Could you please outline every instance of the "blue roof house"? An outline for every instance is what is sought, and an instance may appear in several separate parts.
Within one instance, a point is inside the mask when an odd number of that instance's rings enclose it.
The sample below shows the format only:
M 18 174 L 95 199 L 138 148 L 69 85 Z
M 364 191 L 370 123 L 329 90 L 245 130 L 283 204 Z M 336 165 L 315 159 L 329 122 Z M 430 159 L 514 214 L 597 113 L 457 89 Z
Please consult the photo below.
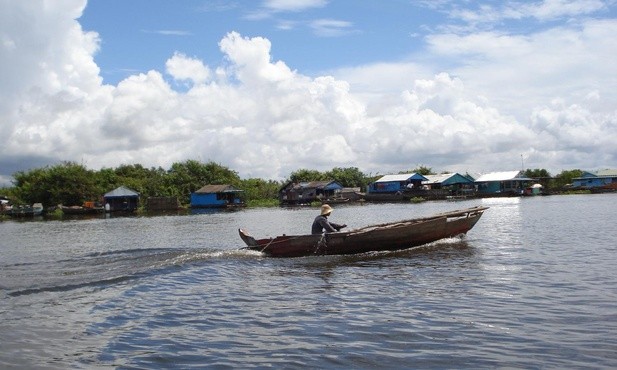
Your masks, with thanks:
M 461 193 L 470 193 L 474 191 L 474 180 L 469 176 L 465 176 L 458 173 L 443 173 L 445 174 L 433 175 L 426 175 L 427 181 L 422 182 L 423 187 L 426 187 L 431 190 L 436 190 L 443 189 L 456 194 Z
M 123 186 L 121 186 L 107 193 L 103 196 L 105 207 L 106 212 L 132 212 L 138 209 L 139 203 L 139 193 Z
M 388 194 L 402 192 L 408 189 L 420 189 L 423 181 L 427 181 L 428 179 L 422 175 L 417 173 L 406 173 L 408 174 L 385 175 L 374 182 L 369 184 L 367 188 L 367 193 L 379 194 L 377 193 Z
M 433 175 L 426 175 L 427 181 L 424 181 L 423 184 L 428 186 L 432 189 L 436 189 L 447 188 L 455 186 L 460 186 L 467 185 L 473 188 L 474 181 L 472 178 L 462 175 L 458 173 L 443 173 L 445 174 Z
M 592 188 L 605 186 L 613 183 L 617 183 L 617 170 L 611 169 L 607 169 L 594 172 L 583 172 L 583 176 L 573 179 L 572 186 L 577 187 Z
M 512 195 L 522 195 L 524 191 L 529 185 L 534 180 L 523 175 L 521 171 L 507 171 L 503 172 L 494 172 L 482 175 L 475 180 L 475 185 L 479 193 L 489 194 Z
M 240 207 L 245 206 L 239 195 L 244 191 L 229 185 L 206 185 L 191 194 L 191 208 L 223 208 Z
M 309 204 L 314 201 L 317 201 L 329 198 L 341 193 L 343 187 L 339 182 L 331 180 L 326 181 L 289 182 L 279 190 L 279 202 L 284 205 Z

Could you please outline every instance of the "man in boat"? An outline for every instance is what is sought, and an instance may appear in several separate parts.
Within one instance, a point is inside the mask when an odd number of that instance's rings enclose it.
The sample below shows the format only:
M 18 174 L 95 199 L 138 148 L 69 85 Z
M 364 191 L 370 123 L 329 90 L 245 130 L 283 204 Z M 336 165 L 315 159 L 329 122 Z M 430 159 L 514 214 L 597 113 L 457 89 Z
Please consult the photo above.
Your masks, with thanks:
M 320 214 L 314 220 L 312 227 L 312 234 L 320 234 L 325 231 L 327 233 L 332 232 L 336 232 L 343 228 L 347 226 L 346 224 L 338 224 L 329 222 L 327 218 L 332 212 L 334 210 L 327 204 L 322 204 Z

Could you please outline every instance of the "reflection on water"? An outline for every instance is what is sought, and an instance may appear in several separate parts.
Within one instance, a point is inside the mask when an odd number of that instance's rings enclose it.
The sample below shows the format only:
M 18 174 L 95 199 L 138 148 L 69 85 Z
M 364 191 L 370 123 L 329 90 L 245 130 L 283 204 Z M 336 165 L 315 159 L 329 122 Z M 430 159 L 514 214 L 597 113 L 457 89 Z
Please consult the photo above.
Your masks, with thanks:
M 307 233 L 318 209 L 249 209 L 231 212 L 60 221 L 0 223 L 0 333 L 2 340 L 0 367 L 44 368 L 105 367 L 166 368 L 170 367 L 403 368 L 485 368 L 489 367 L 536 368 L 612 368 L 617 366 L 617 274 L 614 267 L 616 225 L 613 220 L 617 197 L 609 195 L 482 199 L 472 201 L 349 205 L 337 206 L 331 218 L 355 228 L 478 205 L 491 207 L 467 237 L 447 239 L 409 250 L 346 256 L 322 256 L 288 259 L 272 259 L 255 252 L 241 251 L 237 228 L 248 228 L 257 237 Z

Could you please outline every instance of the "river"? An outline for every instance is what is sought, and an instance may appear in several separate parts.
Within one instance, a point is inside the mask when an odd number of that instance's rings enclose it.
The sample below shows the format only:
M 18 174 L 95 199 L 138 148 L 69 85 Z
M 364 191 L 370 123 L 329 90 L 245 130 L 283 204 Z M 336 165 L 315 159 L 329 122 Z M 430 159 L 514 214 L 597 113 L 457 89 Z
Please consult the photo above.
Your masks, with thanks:
M 444 240 L 414 249 L 349 256 L 321 256 L 287 259 L 266 258 L 255 252 L 239 251 L 242 244 L 236 229 L 245 227 L 256 237 L 307 233 L 318 208 L 269 208 L 170 216 L 101 218 L 74 220 L 0 222 L 0 368 L 287 368 L 371 369 L 376 368 L 468 369 L 487 368 L 617 368 L 617 195 L 613 194 L 481 199 L 455 202 L 393 203 L 336 206 L 330 220 L 356 227 L 481 205 L 490 207 L 468 236 Z

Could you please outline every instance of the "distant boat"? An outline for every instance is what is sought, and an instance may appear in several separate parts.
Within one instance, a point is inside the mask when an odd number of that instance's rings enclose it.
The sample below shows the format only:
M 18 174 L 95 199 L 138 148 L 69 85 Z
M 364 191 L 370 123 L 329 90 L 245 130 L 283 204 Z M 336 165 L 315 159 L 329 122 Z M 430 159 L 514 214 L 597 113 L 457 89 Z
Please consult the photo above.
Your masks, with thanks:
M 323 204 L 343 204 L 349 202 L 350 200 L 349 198 L 341 197 L 331 197 L 333 198 L 322 199 L 321 202 Z
M 9 209 L 4 211 L 6 215 L 13 217 L 30 217 L 39 216 L 43 214 L 44 209 L 42 203 L 35 203 L 31 206 L 25 205 L 21 205 L 13 206 Z
M 100 206 L 67 206 L 59 205 L 61 211 L 66 215 L 80 215 L 93 214 L 104 213 L 105 211 L 104 207 Z
M 412 219 L 370 226 L 348 231 L 308 235 L 284 235 L 273 238 L 256 239 L 243 229 L 239 229 L 240 236 L 247 246 L 242 248 L 261 252 L 268 256 L 277 257 L 297 257 L 315 255 L 328 255 L 353 254 L 376 251 L 405 249 L 426 244 L 442 239 L 465 234 L 473 228 L 488 207 L 473 207 L 421 218 Z

